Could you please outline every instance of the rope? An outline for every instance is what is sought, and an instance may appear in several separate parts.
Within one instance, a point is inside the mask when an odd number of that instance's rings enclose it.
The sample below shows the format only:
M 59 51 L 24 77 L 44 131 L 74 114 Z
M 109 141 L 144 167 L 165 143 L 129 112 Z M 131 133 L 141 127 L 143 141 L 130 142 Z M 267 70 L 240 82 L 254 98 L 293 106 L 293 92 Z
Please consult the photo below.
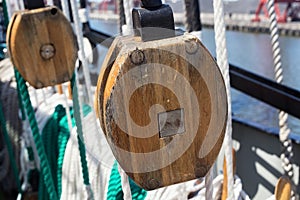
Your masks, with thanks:
M 26 112 L 30 125 L 32 132 L 34 141 L 36 145 L 38 156 L 39 154 L 40 162 L 40 167 L 42 176 L 51 200 L 56 200 L 57 198 L 57 194 L 55 190 L 54 183 L 52 177 L 48 160 L 45 153 L 45 149 L 40 135 L 39 130 L 35 116 L 35 114 L 31 103 L 30 98 L 27 87 L 25 81 L 18 71 L 15 68 L 15 75 L 17 82 L 19 88 L 21 93 L 21 98 L 24 103 L 24 105 Z
M 108 189 L 107 194 L 107 200 L 118 200 L 123 199 L 123 194 L 121 182 L 121 177 L 118 171 L 118 164 L 119 163 L 115 162 L 111 171 L 111 175 L 110 176 Z M 137 200 L 144 200 L 146 197 L 147 193 L 148 192 L 139 187 L 129 178 L 129 187 L 132 195 L 132 199 Z M 126 200 L 125 195 L 124 198 Z
M 79 50 L 78 54 L 79 58 L 82 62 L 83 71 L 88 95 L 88 101 L 90 106 L 92 107 L 93 105 L 93 98 L 91 93 L 90 88 L 92 88 L 91 80 L 89 71 L 88 66 L 87 58 L 85 54 L 84 47 L 83 38 L 83 34 L 82 30 L 80 26 L 80 20 L 78 10 L 77 0 L 71 0 L 71 5 L 74 22 L 74 28 L 77 36 L 77 40 L 79 48 Z
M 69 22 L 70 20 L 70 18 L 69 5 L 67 1 L 68 0 L 61 0 L 62 9 L 64 14 L 68 20 Z
M 83 119 L 82 115 L 80 111 L 80 106 L 78 94 L 77 85 L 75 81 L 76 81 L 76 77 L 75 74 L 74 74 L 71 80 L 71 85 L 73 93 L 74 113 L 77 129 L 78 136 L 77 134 L 77 136 L 79 149 L 81 161 L 82 170 L 84 183 L 87 187 L 87 191 L 90 196 L 89 195 L 88 199 L 93 199 L 93 194 L 91 190 L 89 179 L 89 176 L 87 163 L 86 156 L 86 152 L 84 144 L 83 131 L 82 133 L 83 127 L 82 125 Z
M 198 0 L 185 0 L 185 12 L 186 20 L 185 27 L 187 32 L 200 31 L 201 31 L 202 27 L 200 17 L 200 13 L 199 4 Z
M 133 24 L 131 16 L 131 11 L 133 7 L 133 1 L 131 0 L 123 0 L 123 3 L 125 16 L 126 26 L 125 24 L 122 28 L 122 32 L 124 35 L 128 35 L 132 33 L 132 26 Z
M 9 4 L 8 7 L 6 1 L 7 0 L 3 0 L 3 8 L 4 22 L 4 27 L 7 28 L 9 23 L 9 19 L 11 15 L 11 12 Z
M 205 178 L 205 189 L 206 187 L 205 193 L 205 197 L 207 200 L 212 199 L 213 199 L 213 188 L 214 190 L 213 185 L 213 167 L 208 173 Z
M 288 118 L 288 114 L 283 111 L 279 111 L 279 138 L 281 142 L 282 150 L 280 157 L 282 161 L 282 165 L 284 170 L 285 175 L 288 176 L 292 183 L 293 177 L 293 166 L 291 162 L 292 156 L 293 158 L 292 144 L 291 140 L 289 138 L 290 130 L 288 127 L 287 122 Z M 274 5 L 274 0 L 268 0 L 267 7 L 270 20 L 270 26 L 271 38 L 273 57 L 275 77 L 276 82 L 278 83 L 282 83 L 283 81 L 283 72 L 281 60 L 281 52 L 279 44 L 279 36 L 277 23 L 275 10 Z M 295 198 L 294 195 L 293 198 Z
M 121 178 L 121 182 L 122 188 L 124 194 L 123 199 L 126 200 L 131 200 L 132 198 L 130 187 L 129 180 L 127 175 L 121 167 L 122 166 L 118 165 L 118 171 L 120 175 Z
M 219 66 L 223 75 L 225 82 L 227 95 L 228 109 L 228 114 L 226 131 L 224 140 L 225 154 L 227 162 L 228 186 L 227 190 L 229 195 L 228 198 L 230 200 L 234 199 L 233 187 L 234 183 L 233 175 L 232 158 L 232 131 L 231 108 L 231 97 L 230 88 L 229 71 L 229 67 L 227 57 L 226 39 L 225 34 L 224 10 L 223 0 L 213 0 L 214 14 L 214 23 L 216 46 L 216 54 L 218 66 Z
M 126 23 L 124 8 L 124 4 L 123 0 L 118 0 L 118 4 L 119 18 L 119 29 L 120 33 L 122 33 L 122 29 L 123 25 L 127 24 Z
M 4 115 L 2 107 L 1 99 L 0 101 L 0 119 L 2 130 L 3 135 L 6 145 L 7 150 L 10 158 L 10 161 L 12 165 L 13 173 L 15 177 L 17 185 L 18 191 L 20 193 L 22 193 L 20 181 L 19 176 L 19 174 L 16 162 L 14 155 L 13 149 L 11 144 L 7 129 Z

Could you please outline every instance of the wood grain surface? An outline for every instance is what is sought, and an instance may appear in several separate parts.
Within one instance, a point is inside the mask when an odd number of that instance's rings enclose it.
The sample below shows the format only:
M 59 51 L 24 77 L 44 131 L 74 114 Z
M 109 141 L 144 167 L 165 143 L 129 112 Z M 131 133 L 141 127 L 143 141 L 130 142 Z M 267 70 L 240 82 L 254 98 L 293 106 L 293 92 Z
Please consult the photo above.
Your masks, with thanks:
M 275 199 L 278 200 L 290 200 L 291 198 L 291 188 L 292 188 L 290 180 L 286 177 L 280 177 L 276 185 L 275 190 Z
M 7 42 L 12 62 L 27 82 L 28 81 L 34 88 L 41 88 L 47 86 L 53 86 L 70 80 L 73 74 L 78 50 L 75 37 L 71 25 L 60 10 L 55 7 L 48 7 L 37 9 L 18 12 L 14 14 L 8 28 L 7 37 Z
M 115 40 L 108 53 L 98 80 L 95 105 L 101 125 L 115 157 L 126 172 L 136 183 L 147 190 L 151 190 L 173 184 L 205 176 L 217 157 L 222 144 L 225 131 L 227 116 L 227 100 L 224 82 L 219 69 L 212 57 L 196 37 L 187 34 L 181 36 L 155 41 L 141 42 L 139 37 L 120 37 Z

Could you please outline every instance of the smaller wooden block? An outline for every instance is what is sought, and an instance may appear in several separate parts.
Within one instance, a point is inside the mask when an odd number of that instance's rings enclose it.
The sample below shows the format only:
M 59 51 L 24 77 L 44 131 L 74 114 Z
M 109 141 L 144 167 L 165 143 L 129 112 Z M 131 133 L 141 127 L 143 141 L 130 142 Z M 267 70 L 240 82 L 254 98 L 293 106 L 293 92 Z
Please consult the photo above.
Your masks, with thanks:
M 48 8 L 43 8 L 15 13 L 9 25 L 7 35 L 7 42 L 12 62 L 21 74 L 25 80 L 29 82 L 33 87 L 38 88 L 49 86 L 53 86 L 70 80 L 73 74 L 78 51 L 76 39 L 70 24 L 61 11 L 55 7 L 46 7 Z

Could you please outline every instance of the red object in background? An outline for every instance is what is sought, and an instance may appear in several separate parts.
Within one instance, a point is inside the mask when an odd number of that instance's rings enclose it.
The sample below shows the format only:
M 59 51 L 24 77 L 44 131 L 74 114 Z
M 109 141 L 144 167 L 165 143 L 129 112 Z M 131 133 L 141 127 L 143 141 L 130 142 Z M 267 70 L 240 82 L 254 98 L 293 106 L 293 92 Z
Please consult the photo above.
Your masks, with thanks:
M 275 0 L 275 10 L 278 22 L 283 23 L 287 22 L 287 15 L 289 11 L 291 8 L 292 3 L 300 2 L 300 0 Z M 269 0 L 260 0 L 260 1 L 257 8 L 255 14 L 255 16 L 252 20 L 252 22 L 259 22 L 260 20 L 260 18 L 259 15 L 262 10 L 263 12 L 266 17 L 269 17 L 266 5 L 268 1 Z M 278 4 L 279 3 L 286 3 L 287 5 L 283 13 L 281 14 Z

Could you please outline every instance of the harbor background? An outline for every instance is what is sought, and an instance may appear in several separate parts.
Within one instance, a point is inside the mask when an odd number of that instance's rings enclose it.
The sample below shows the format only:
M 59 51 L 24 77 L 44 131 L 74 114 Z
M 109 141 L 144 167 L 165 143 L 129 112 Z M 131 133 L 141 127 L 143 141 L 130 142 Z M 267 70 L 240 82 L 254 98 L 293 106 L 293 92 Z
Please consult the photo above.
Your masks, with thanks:
M 226 36 L 227 40 L 228 56 L 230 63 L 270 79 L 274 79 L 273 63 L 271 45 L 270 35 L 265 33 L 250 33 L 234 31 L 227 31 Z M 233 116 L 262 127 L 262 128 L 274 131 L 278 131 L 278 114 L 277 110 L 270 106 L 246 95 L 232 88 L 232 104 Z M 300 69 L 300 37 L 294 37 L 280 36 L 280 42 L 284 79 L 283 84 L 296 89 L 300 91 L 300 83 L 299 79 Z M 254 12 L 259 2 L 258 0 L 248 0 L 246 1 L 225 1 L 225 14 L 233 13 L 246 14 L 250 14 Z M 97 19 L 91 19 L 90 21 L 92 28 L 113 35 L 118 34 L 118 21 L 114 19 L 101 20 Z M 211 53 L 215 57 L 215 50 L 214 33 L 213 29 L 208 28 L 204 28 L 202 32 L 202 41 Z M 300 136 L 300 120 L 290 116 L 288 120 L 292 133 Z M 170 5 L 175 13 L 183 13 L 184 9 L 183 1 L 169 1 Z M 201 0 L 200 3 L 201 12 L 212 13 L 213 9 L 212 1 L 207 1 Z M 179 27 L 184 29 L 184 25 L 179 25 Z M 104 50 L 101 54 L 105 54 Z

